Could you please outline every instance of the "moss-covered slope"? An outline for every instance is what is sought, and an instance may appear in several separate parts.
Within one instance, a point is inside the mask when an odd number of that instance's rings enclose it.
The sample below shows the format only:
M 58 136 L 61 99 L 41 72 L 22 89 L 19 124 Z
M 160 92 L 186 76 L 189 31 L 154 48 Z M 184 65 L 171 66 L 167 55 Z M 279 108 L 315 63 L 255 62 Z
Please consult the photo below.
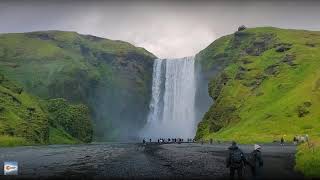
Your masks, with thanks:
M 4 76 L 0 74 L 0 128 L 1 140 L 0 144 L 6 144 L 10 145 L 10 143 L 16 144 L 39 143 L 47 143 L 49 134 L 48 124 L 48 117 L 41 107 L 39 101 L 35 98 L 26 93 L 20 88 L 11 82 L 7 80 Z
M 95 134 L 98 139 L 111 139 L 122 135 L 126 137 L 144 124 L 145 116 L 148 110 L 148 104 L 151 92 L 152 65 L 153 61 L 156 57 L 144 49 L 136 47 L 126 42 L 109 40 L 89 35 L 81 35 L 74 32 L 52 31 L 46 31 L 44 32 L 18 33 L 0 35 L 0 71 L 9 78 L 15 80 L 21 84 L 27 92 L 38 96 L 42 98 L 63 98 L 73 103 L 83 103 L 89 106 L 90 114 L 95 121 Z
M 299 134 L 308 134 L 312 137 L 319 136 L 320 122 L 320 32 L 280 29 L 269 27 L 263 28 L 255 28 L 239 31 L 234 34 L 223 37 L 217 40 L 197 55 L 204 73 L 211 77 L 209 85 L 209 94 L 215 101 L 203 118 L 202 122 L 199 123 L 196 138 L 232 140 L 238 140 L 242 142 L 263 142 L 277 140 L 284 135 L 286 140 L 292 140 L 293 136 Z
M 29 145 L 35 144 L 62 143 L 67 143 L 90 142 L 92 138 L 92 132 L 91 121 L 89 117 L 87 108 L 83 105 L 71 105 L 61 99 L 46 101 L 38 98 L 27 93 L 20 87 L 0 74 L 0 146 Z M 56 140 L 59 136 L 60 140 Z

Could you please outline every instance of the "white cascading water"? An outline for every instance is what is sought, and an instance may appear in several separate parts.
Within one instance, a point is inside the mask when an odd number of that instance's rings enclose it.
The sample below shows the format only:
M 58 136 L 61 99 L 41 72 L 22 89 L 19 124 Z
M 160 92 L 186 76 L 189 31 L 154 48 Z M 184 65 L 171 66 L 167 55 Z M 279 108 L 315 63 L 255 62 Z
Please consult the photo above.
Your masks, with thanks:
M 148 117 L 147 123 L 140 135 L 145 138 L 190 138 L 194 137 L 196 128 L 195 111 L 195 95 L 196 91 L 194 57 L 184 57 L 186 58 L 172 59 L 156 59 L 154 63 L 153 69 L 152 98 L 150 104 L 150 111 Z

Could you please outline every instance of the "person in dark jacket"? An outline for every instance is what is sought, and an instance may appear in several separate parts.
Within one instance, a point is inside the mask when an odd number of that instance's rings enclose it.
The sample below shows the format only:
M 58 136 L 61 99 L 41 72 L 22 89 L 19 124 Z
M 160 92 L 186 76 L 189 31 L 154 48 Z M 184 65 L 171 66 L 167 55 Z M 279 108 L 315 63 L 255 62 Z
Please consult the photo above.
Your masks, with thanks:
M 251 152 L 250 157 L 250 163 L 252 174 L 254 178 L 257 178 L 261 176 L 261 171 L 263 166 L 263 162 L 261 150 L 261 146 L 260 146 L 256 144 L 254 146 L 254 150 Z
M 236 142 L 233 141 L 231 146 L 228 148 L 229 152 L 226 160 L 227 166 L 227 168 L 230 168 L 230 178 L 233 179 L 234 179 L 235 173 L 236 170 L 237 172 L 238 178 L 241 179 L 243 174 L 243 169 L 245 165 L 247 162 L 244 154 L 241 149 L 237 146 Z
M 281 143 L 281 145 L 284 145 L 284 138 L 282 136 L 280 141 Z

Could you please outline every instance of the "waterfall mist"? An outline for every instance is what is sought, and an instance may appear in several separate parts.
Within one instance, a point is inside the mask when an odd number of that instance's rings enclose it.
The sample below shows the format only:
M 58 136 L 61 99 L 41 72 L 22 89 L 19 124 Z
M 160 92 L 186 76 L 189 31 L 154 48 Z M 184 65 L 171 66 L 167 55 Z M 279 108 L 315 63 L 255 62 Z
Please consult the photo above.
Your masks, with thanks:
M 155 60 L 153 68 L 152 96 L 150 104 L 150 111 L 148 115 L 147 123 L 141 133 L 141 137 L 154 138 L 161 138 L 159 137 L 168 138 L 175 137 L 186 138 L 190 138 L 194 137 L 196 129 L 196 120 L 195 103 L 196 87 L 195 64 L 194 57 L 184 57 L 186 58 L 172 59 L 159 59 Z

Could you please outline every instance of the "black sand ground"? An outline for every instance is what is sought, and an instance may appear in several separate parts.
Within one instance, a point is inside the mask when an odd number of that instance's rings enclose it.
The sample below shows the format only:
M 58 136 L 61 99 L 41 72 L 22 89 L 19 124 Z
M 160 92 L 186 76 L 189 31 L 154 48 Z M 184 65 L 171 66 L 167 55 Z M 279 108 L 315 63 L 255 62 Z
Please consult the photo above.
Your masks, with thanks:
M 70 145 L 36 146 L 9 148 L 0 148 L 0 162 L 9 161 L 17 161 L 19 164 L 19 174 L 23 177 L 73 176 L 98 177 L 142 177 L 147 178 L 162 177 L 166 178 L 171 177 L 206 178 L 221 178 L 228 177 L 228 170 L 225 166 L 226 150 L 229 144 L 215 144 L 211 145 L 207 144 L 202 145 L 194 143 L 170 144 L 165 144 L 159 145 L 155 143 L 146 145 L 131 143 L 109 143 L 104 144 Z M 265 163 L 263 170 L 263 177 L 270 178 L 301 178 L 302 176 L 293 170 L 296 147 L 292 145 L 281 146 L 276 144 L 263 145 L 263 156 Z M 253 150 L 253 145 L 241 145 L 241 147 L 246 154 Z M 250 177 L 250 172 L 247 168 L 245 172 L 247 177 Z M 0 174 L 4 174 L 2 168 Z

